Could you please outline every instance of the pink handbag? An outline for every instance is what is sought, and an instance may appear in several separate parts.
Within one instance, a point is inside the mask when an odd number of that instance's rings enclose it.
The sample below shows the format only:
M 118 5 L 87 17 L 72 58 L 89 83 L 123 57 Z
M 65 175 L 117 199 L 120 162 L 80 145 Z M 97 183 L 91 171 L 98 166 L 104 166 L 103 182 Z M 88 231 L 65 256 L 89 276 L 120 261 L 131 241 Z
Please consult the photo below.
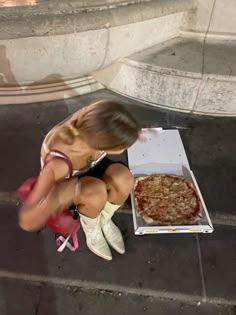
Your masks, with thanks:
M 22 201 L 25 201 L 28 197 L 28 196 L 32 190 L 34 186 L 37 181 L 37 177 L 33 177 L 35 178 L 29 178 L 19 187 L 17 191 L 19 196 Z

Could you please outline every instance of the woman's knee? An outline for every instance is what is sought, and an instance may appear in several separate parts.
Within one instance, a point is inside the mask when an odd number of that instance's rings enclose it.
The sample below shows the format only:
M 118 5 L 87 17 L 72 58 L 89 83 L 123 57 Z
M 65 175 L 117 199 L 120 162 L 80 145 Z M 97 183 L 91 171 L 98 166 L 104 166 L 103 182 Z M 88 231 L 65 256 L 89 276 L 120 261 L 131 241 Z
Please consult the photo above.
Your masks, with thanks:
M 78 196 L 81 203 L 87 204 L 96 205 L 99 207 L 102 205 L 104 205 L 107 200 L 107 192 L 106 185 L 102 180 L 92 177 L 87 176 L 80 179 L 79 178 L 80 186 L 80 191 L 79 196 Z
M 104 175 L 104 179 L 107 185 L 108 189 L 114 189 L 119 193 L 123 194 L 124 196 L 128 196 L 133 187 L 134 183 L 134 179 L 132 174 L 129 170 L 128 168 L 121 164 L 117 163 L 116 164 L 112 164 L 107 170 Z

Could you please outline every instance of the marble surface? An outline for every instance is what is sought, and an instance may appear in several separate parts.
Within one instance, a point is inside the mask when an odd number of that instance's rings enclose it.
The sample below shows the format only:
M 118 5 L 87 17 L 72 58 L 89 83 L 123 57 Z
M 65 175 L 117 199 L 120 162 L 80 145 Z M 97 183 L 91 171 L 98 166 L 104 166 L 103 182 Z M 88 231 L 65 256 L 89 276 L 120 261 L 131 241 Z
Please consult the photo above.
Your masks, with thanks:
M 49 1 L 41 0 L 3 0 L 1 1 L 0 2 L 0 7 L 11 7 L 28 6 L 34 6 L 39 4 L 39 2 L 47 2 Z
M 236 42 L 232 40 L 207 40 L 204 48 L 202 41 L 198 40 L 178 37 L 150 48 L 131 56 L 131 59 L 152 65 L 168 69 L 173 69 L 177 71 L 195 73 L 202 73 L 203 54 L 204 52 L 204 74 L 215 74 L 229 76 L 234 76 L 236 73 Z

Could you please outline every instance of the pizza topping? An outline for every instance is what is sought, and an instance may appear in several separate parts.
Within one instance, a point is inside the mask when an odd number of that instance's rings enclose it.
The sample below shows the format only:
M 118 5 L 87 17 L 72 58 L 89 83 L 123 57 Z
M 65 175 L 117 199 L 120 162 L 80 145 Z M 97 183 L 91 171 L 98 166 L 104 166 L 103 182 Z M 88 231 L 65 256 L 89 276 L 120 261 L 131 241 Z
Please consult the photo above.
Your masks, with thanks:
M 192 183 L 184 178 L 168 175 L 152 175 L 144 177 L 138 178 L 135 183 L 134 193 L 138 212 L 148 224 L 167 225 L 183 225 L 195 223 L 199 216 L 200 210 L 201 209 L 199 199 Z

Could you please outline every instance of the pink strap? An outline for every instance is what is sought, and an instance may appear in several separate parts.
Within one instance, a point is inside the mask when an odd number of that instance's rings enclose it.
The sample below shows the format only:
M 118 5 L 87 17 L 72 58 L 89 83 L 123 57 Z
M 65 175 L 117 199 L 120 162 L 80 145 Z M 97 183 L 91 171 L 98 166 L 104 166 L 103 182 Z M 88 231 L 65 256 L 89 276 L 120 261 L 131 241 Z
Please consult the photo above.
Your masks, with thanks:
M 56 238 L 56 244 L 58 253 L 59 252 L 62 252 L 67 246 L 71 251 L 75 251 L 79 248 L 79 244 L 76 232 L 74 232 L 66 238 L 65 237 L 61 235 Z M 73 245 L 70 244 L 69 239 L 72 238 L 73 244 Z
M 79 247 L 79 244 L 77 234 L 76 232 L 73 232 L 71 236 L 71 237 L 73 241 L 74 248 L 76 251 Z

